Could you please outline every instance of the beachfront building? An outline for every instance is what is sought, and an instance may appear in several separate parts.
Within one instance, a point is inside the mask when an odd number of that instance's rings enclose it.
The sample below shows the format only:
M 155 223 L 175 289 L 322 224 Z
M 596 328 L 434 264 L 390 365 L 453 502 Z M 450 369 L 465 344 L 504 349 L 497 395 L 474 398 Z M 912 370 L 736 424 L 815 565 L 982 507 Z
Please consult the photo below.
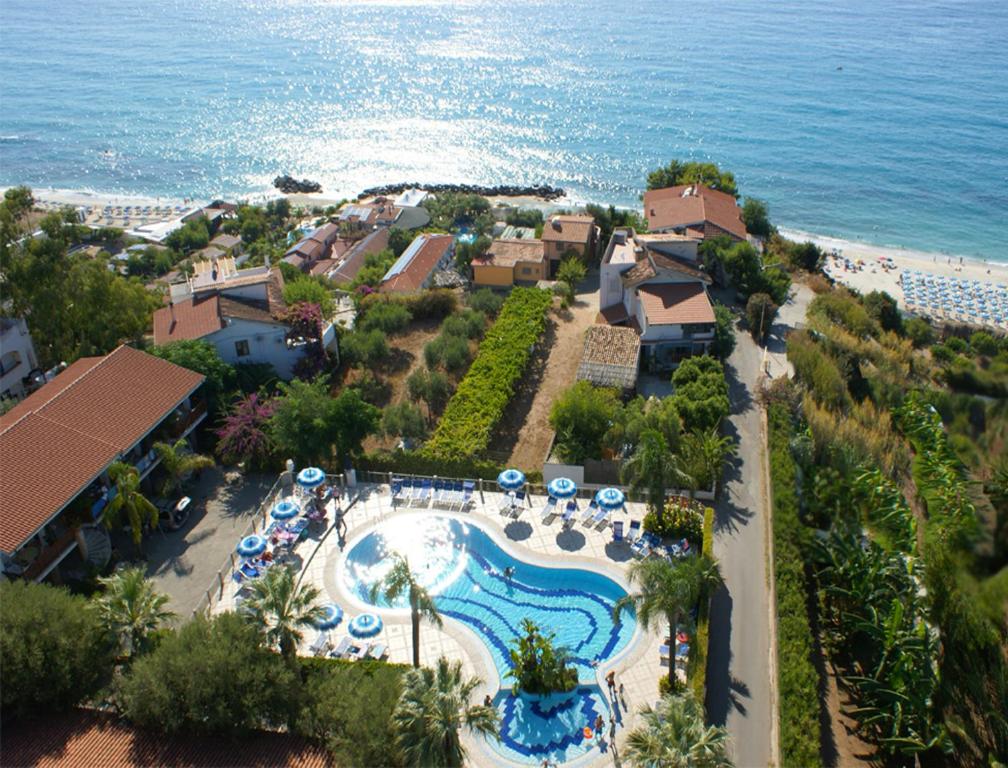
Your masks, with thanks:
M 294 337 L 287 319 L 288 308 L 283 298 L 283 279 L 279 269 L 266 266 L 240 270 L 236 269 L 233 259 L 223 258 L 212 262 L 197 262 L 194 266 L 194 274 L 184 282 L 171 285 L 168 305 L 154 312 L 154 342 L 159 345 L 181 340 L 204 339 L 215 347 L 223 360 L 229 363 L 266 363 L 272 365 L 280 378 L 289 379 L 293 377 L 296 365 L 304 353 L 304 342 Z M 330 354 L 339 354 L 332 319 L 324 319 L 321 343 Z
M 549 277 L 554 277 L 561 261 L 570 253 L 574 253 L 587 261 L 591 260 L 595 255 L 600 231 L 592 216 L 584 214 L 556 214 L 548 218 L 543 227 L 541 238 L 544 243 L 545 253 L 549 268 Z
M 370 231 L 379 227 L 388 227 L 395 223 L 402 213 L 401 209 L 385 198 L 376 198 L 373 202 L 365 204 L 351 203 L 343 206 L 337 215 L 337 220 L 340 225 L 350 231 Z
M 22 318 L 0 317 L 0 400 L 20 400 L 32 387 L 36 377 L 41 377 L 41 372 L 37 368 L 37 358 L 31 336 L 26 321 Z
M 435 272 L 448 267 L 453 257 L 455 239 L 452 235 L 430 234 L 422 234 L 415 238 L 383 277 L 378 290 L 385 293 L 412 293 L 425 289 L 431 285 Z
M 534 282 L 547 279 L 548 271 L 543 240 L 533 239 L 499 239 L 493 241 L 485 254 L 481 257 L 474 258 L 471 265 L 473 285 L 498 287 L 509 286 L 519 282 Z
M 644 192 L 644 213 L 650 233 L 678 233 L 702 239 L 719 236 L 726 236 L 736 241 L 746 241 L 748 235 L 735 197 L 702 184 L 693 184 L 650 190 Z
M 218 249 L 228 256 L 236 256 L 240 255 L 242 248 L 242 241 L 241 236 L 224 233 L 220 233 L 209 242 L 209 246 Z
M 321 261 L 329 260 L 332 256 L 334 246 L 339 240 L 339 226 L 330 222 L 324 224 L 308 234 L 292 246 L 285 254 L 282 260 L 296 267 L 304 272 L 310 273 L 315 264 Z M 345 245 L 342 250 L 346 250 Z
M 115 493 L 106 472 L 115 460 L 135 465 L 142 481 L 161 463 L 152 443 L 186 438 L 206 416 L 205 403 L 196 395 L 204 376 L 127 346 L 121 346 L 107 356 L 80 358 L 0 417 L 0 496 L 3 500 L 3 513 L 0 517 L 0 563 L 5 574 L 41 581 L 77 549 L 82 570 L 85 562 L 100 568 L 107 563 L 111 550 L 108 535 L 101 522 L 104 509 Z
M 638 235 L 631 227 L 614 231 L 602 260 L 600 279 L 600 304 L 599 323 L 633 328 L 639 336 L 641 347 L 641 361 L 649 370 L 665 370 L 676 367 L 684 357 L 707 352 L 714 336 L 714 311 L 707 293 L 710 278 L 700 267 L 697 257 L 698 238 L 674 233 Z

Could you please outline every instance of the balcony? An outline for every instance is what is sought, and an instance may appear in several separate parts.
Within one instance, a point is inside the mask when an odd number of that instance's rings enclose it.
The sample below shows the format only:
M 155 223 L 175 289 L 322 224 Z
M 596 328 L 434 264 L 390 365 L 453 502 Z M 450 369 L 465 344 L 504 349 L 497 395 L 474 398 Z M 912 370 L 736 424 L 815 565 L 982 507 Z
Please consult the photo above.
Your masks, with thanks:
M 207 413 L 207 407 L 205 401 L 197 401 L 193 405 L 189 412 L 180 415 L 173 421 L 166 423 L 165 427 L 168 434 L 171 438 L 176 440 L 188 434 L 198 423 L 204 419 Z
M 32 562 L 25 570 L 23 575 L 26 580 L 41 581 L 77 546 L 76 536 L 77 528 L 75 527 L 66 531 L 53 542 L 42 549 Z

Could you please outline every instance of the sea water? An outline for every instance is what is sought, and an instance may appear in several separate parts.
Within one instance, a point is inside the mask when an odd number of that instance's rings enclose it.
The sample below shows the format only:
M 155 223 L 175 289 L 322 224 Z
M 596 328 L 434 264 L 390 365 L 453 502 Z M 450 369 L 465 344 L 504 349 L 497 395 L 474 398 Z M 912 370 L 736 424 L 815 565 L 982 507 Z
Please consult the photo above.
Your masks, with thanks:
M 712 160 L 735 171 L 742 192 L 768 200 L 774 221 L 795 229 L 912 248 L 1008 260 L 1008 5 L 1004 0 L 788 0 L 772 3 L 732 0 L 709 3 L 585 0 L 581 2 L 381 2 L 322 0 L 102 0 L 92 3 L 58 0 L 4 0 L 0 36 L 0 182 L 166 196 L 250 196 L 268 191 L 274 175 L 287 172 L 321 181 L 328 196 L 354 195 L 367 185 L 403 181 L 555 184 L 575 199 L 637 205 L 647 170 L 674 157 Z

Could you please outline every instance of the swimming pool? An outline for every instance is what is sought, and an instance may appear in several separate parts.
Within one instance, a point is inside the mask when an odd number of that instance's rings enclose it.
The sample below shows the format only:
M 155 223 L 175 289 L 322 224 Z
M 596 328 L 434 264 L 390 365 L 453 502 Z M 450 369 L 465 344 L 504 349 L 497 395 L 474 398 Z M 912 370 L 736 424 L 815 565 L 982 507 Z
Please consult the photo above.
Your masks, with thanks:
M 343 563 L 342 580 L 347 591 L 368 603 L 370 585 L 381 579 L 391 566 L 390 552 L 405 554 L 415 575 L 432 594 L 440 612 L 465 624 L 481 639 L 492 657 L 503 687 L 495 702 L 502 716 L 501 741 L 491 745 L 511 759 L 532 764 L 547 756 L 556 761 L 567 761 L 594 747 L 581 737 L 581 729 L 599 714 L 608 719 L 611 706 L 596 684 L 595 664 L 611 659 L 628 645 L 637 626 L 633 613 L 625 613 L 620 623 L 613 623 L 612 607 L 626 591 L 607 576 L 585 569 L 549 568 L 527 563 L 508 554 L 480 527 L 461 519 L 439 514 L 408 514 L 384 522 L 350 547 Z M 510 679 L 504 677 L 510 667 L 509 647 L 525 617 L 554 634 L 556 643 L 569 649 L 581 683 L 573 692 L 545 697 L 512 696 Z M 407 601 L 391 606 L 379 599 L 378 606 L 404 608 Z M 504 572 L 513 568 L 509 579 Z

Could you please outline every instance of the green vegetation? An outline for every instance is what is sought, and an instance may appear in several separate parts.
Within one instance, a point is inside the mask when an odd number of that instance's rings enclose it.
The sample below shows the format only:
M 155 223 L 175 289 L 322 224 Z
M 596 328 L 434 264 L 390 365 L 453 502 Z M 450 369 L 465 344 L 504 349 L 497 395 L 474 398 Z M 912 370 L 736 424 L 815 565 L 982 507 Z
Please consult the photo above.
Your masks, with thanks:
M 706 679 L 709 638 L 709 612 L 711 595 L 709 591 L 705 598 L 700 598 L 694 639 L 690 647 L 690 657 L 688 661 L 688 679 L 690 688 L 698 701 L 703 703 L 706 699 Z M 713 561 L 713 537 L 714 511 L 710 506 L 704 509 L 701 554 Z
M 84 598 L 72 595 L 65 589 L 42 584 L 4 579 L 0 583 L 0 666 L 3 670 L 3 684 L 0 688 L 0 706 L 5 717 L 23 717 L 68 709 L 96 693 L 111 674 L 113 646 L 97 612 L 92 611 Z
M 660 517 L 656 524 L 661 525 L 661 516 L 667 491 L 683 485 L 692 485 L 693 479 L 683 470 L 680 456 L 670 450 L 665 438 L 659 431 L 650 428 L 644 430 L 634 451 L 622 464 L 621 477 L 633 494 L 646 497 L 649 507 Z
M 707 355 L 688 358 L 682 362 L 673 374 L 672 380 L 675 390 L 671 399 L 683 422 L 683 427 L 687 430 L 709 430 L 718 428 L 722 420 L 730 411 L 727 385 L 722 364 L 714 358 Z
M 582 464 L 586 458 L 599 458 L 602 451 L 603 439 L 609 431 L 621 406 L 616 390 L 594 386 L 588 381 L 578 381 L 554 401 L 550 415 L 550 424 L 556 433 L 554 450 L 565 463 Z
M 731 354 L 735 347 L 734 316 L 729 308 L 719 303 L 715 302 L 713 306 L 715 317 L 714 339 L 710 347 L 710 354 L 722 361 L 726 360 Z
M 692 161 L 684 162 L 677 160 L 672 160 L 667 166 L 661 167 L 649 173 L 647 179 L 647 190 L 699 183 L 737 197 L 738 193 L 734 176 L 731 172 L 721 170 L 716 164 Z
M 473 260 L 484 256 L 492 245 L 492 240 L 485 235 L 481 235 L 471 242 L 458 242 L 455 247 L 455 256 L 454 260 L 457 269 L 464 274 L 467 274 Z
M 558 267 L 557 276 L 557 280 L 564 282 L 573 287 L 579 284 L 585 277 L 587 273 L 587 269 L 581 258 L 577 256 L 572 256 L 564 259 Z
M 151 354 L 205 376 L 206 380 L 199 391 L 206 399 L 209 413 L 213 415 L 219 414 L 225 402 L 227 393 L 231 391 L 235 384 L 235 368 L 223 361 L 215 347 L 205 340 L 182 340 L 159 346 L 154 346 L 146 350 Z
M 735 447 L 731 438 L 720 434 L 717 428 L 706 430 L 695 430 L 682 436 L 680 449 L 683 459 L 685 472 L 692 478 L 692 488 L 705 490 L 714 487 L 721 475 L 725 460 L 734 452 Z
M 303 636 L 302 630 L 310 627 L 325 615 L 318 601 L 322 593 L 316 586 L 296 583 L 294 571 L 286 567 L 271 567 L 259 578 L 251 582 L 249 597 L 242 606 L 242 612 L 247 615 L 248 620 L 262 632 L 268 648 L 276 647 L 289 663 L 295 659 L 297 646 Z
M 643 522 L 643 529 L 665 539 L 671 539 L 677 541 L 683 538 L 687 539 L 695 546 L 700 546 L 703 532 L 703 506 L 695 501 L 681 497 L 673 497 L 665 500 L 662 514 L 659 516 L 654 509 L 649 510 L 645 515 Z
M 658 766 L 682 766 L 692 768 L 730 768 L 732 764 L 727 754 L 728 735 L 725 727 L 707 726 L 701 699 L 687 691 L 679 694 L 663 696 L 655 706 L 645 705 L 640 712 L 644 723 L 630 732 L 627 737 L 626 756 L 628 763 L 634 768 L 654 768 Z
M 426 404 L 429 419 L 436 413 L 441 411 L 451 394 L 451 385 L 446 375 L 440 372 L 427 369 L 417 369 L 406 379 L 407 389 L 410 398 L 415 401 L 422 401 Z
M 283 290 L 283 296 L 285 303 L 289 306 L 301 303 L 310 303 L 318 306 L 324 318 L 331 317 L 333 310 L 333 301 L 330 289 L 323 283 L 323 279 L 303 276 L 285 284 Z
M 550 293 L 532 288 L 515 288 L 507 299 L 494 325 L 490 328 L 479 349 L 478 355 L 447 406 L 435 431 L 423 450 L 428 455 L 448 458 L 474 456 L 486 449 L 493 429 L 500 419 L 513 394 L 515 386 L 524 372 L 533 347 L 545 330 L 545 315 L 551 303 Z
M 382 413 L 381 430 L 387 437 L 400 437 L 415 441 L 423 440 L 426 436 L 428 431 L 428 425 L 426 417 L 419 407 L 408 401 L 403 401 L 386 407 Z
M 799 243 L 788 240 L 775 232 L 769 238 L 766 243 L 766 252 L 771 258 L 788 266 L 792 269 L 803 270 L 809 273 L 816 274 L 820 272 L 825 260 L 825 253 L 812 242 Z
M 752 245 L 747 242 L 734 242 L 726 236 L 705 239 L 699 248 L 699 253 L 705 267 L 710 274 L 717 277 L 724 274 L 742 297 L 747 299 L 754 293 L 768 293 L 778 305 L 784 304 L 788 297 L 791 281 L 786 271 L 777 263 L 764 260 Z
M 369 330 L 357 330 L 344 334 L 340 340 L 340 347 L 343 358 L 347 364 L 362 367 L 371 368 L 388 358 L 390 351 L 385 333 L 377 328 Z
M 140 488 L 139 474 L 135 466 L 118 461 L 110 466 L 108 471 L 109 477 L 115 485 L 117 492 L 105 508 L 102 519 L 106 527 L 111 530 L 122 525 L 124 516 L 131 530 L 133 541 L 139 552 L 144 529 L 148 526 L 152 527 L 157 525 L 159 514 L 158 510 L 146 497 Z
M 647 233 L 647 221 L 634 209 L 618 209 L 611 205 L 606 207 L 589 203 L 586 207 L 586 212 L 593 217 L 600 230 L 600 240 L 603 244 L 608 243 L 614 229 L 624 227 L 632 227 L 637 233 Z
M 775 231 L 769 220 L 768 209 L 766 202 L 757 198 L 746 197 L 742 209 L 742 219 L 747 232 L 751 235 L 763 238 L 767 238 Z
M 366 332 L 377 330 L 384 334 L 393 334 L 398 333 L 406 329 L 412 320 L 412 315 L 405 305 L 393 302 L 382 302 L 374 305 L 368 311 L 358 322 L 356 328 L 360 331 Z
M 505 299 L 502 295 L 495 293 L 491 288 L 480 288 L 468 294 L 467 301 L 467 305 L 475 311 L 481 312 L 488 317 L 496 317 L 504 303 Z
M 751 335 L 758 343 L 762 343 L 767 337 L 778 312 L 779 307 L 767 293 L 754 293 L 749 298 L 746 305 L 746 315 Z
M 401 305 L 408 310 L 413 320 L 440 320 L 454 313 L 458 308 L 458 302 L 455 293 L 449 289 L 432 289 L 404 296 L 383 294 L 371 294 L 361 297 L 358 306 L 358 322 L 364 320 L 373 308 L 386 304 Z
M 514 690 L 526 693 L 544 695 L 556 692 L 571 691 L 577 684 L 577 672 L 571 662 L 570 654 L 566 649 L 555 645 L 555 635 L 551 633 L 543 633 L 537 624 L 526 618 L 521 622 L 521 633 L 510 641 L 509 653 L 512 666 L 505 675 L 515 680 Z
M 154 443 L 153 448 L 159 457 L 165 477 L 161 484 L 160 493 L 164 496 L 171 496 L 182 484 L 191 473 L 213 467 L 214 463 L 213 459 L 205 455 L 193 453 L 189 448 L 188 442 L 184 439 L 180 439 L 173 444 L 158 442 Z
M 380 285 L 383 277 L 393 265 L 398 257 L 391 249 L 387 248 L 379 252 L 368 254 L 365 258 L 364 264 L 347 287 L 351 290 L 376 291 Z
M 454 231 L 460 226 L 469 225 L 481 235 L 492 230 L 494 221 L 490 209 L 490 202 L 480 195 L 463 193 L 445 192 L 425 199 L 421 205 L 430 212 L 432 226 L 443 231 Z
M 390 605 L 405 597 L 410 609 L 412 634 L 413 666 L 417 670 L 420 666 L 420 622 L 423 618 L 440 628 L 443 624 L 440 614 L 432 597 L 416 579 L 411 570 L 407 558 L 397 552 L 392 554 L 393 565 L 381 581 L 370 586 L 370 603 L 376 603 L 379 595 Z
M 204 248 L 208 245 L 210 238 L 208 222 L 205 216 L 200 216 L 187 222 L 181 227 L 169 233 L 164 242 L 168 247 L 186 254 L 196 250 Z
M 144 569 L 135 567 L 117 571 L 111 576 L 99 579 L 105 591 L 95 599 L 95 606 L 103 624 L 117 641 L 120 653 L 127 657 L 143 653 L 149 646 L 151 636 L 174 614 L 165 607 L 168 601 L 168 597 L 155 591 L 152 583 L 146 577 Z
M 505 222 L 509 225 L 534 229 L 544 223 L 544 219 L 542 211 L 536 208 L 513 208 L 508 211 L 505 218 Z

